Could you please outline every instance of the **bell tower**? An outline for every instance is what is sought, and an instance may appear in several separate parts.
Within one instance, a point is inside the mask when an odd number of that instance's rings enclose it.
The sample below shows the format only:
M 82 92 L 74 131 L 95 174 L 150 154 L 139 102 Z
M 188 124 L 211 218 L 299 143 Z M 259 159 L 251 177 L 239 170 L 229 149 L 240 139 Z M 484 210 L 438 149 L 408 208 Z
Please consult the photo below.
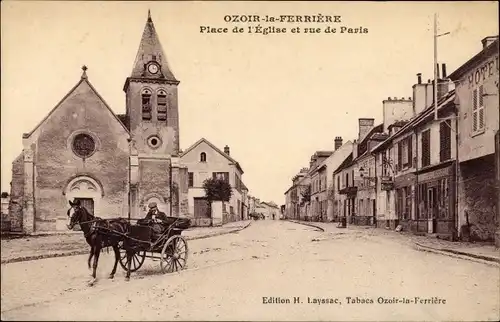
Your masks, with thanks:
M 163 155 L 177 156 L 179 149 L 179 129 L 178 108 L 177 87 L 180 83 L 172 73 L 157 34 L 149 10 L 148 18 L 144 29 L 130 77 L 127 78 L 123 89 L 126 94 L 126 112 L 129 122 L 130 131 L 139 153 L 158 156 Z
M 130 210 L 132 217 L 142 217 L 145 213 L 147 204 L 153 201 L 158 204 L 158 208 L 168 216 L 177 216 L 188 211 L 181 208 L 181 203 L 187 203 L 187 169 L 179 164 L 179 133 L 178 94 L 177 87 L 180 82 L 175 78 L 169 65 L 155 29 L 149 10 L 148 15 L 130 77 L 127 78 L 123 89 L 126 94 L 126 112 L 131 136 L 130 149 Z

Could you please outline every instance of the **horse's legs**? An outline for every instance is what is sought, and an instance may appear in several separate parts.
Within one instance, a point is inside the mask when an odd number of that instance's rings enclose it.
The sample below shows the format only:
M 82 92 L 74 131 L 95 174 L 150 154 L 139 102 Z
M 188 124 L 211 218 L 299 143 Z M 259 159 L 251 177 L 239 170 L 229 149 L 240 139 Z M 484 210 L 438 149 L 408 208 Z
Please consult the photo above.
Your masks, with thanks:
M 90 252 L 88 260 L 88 267 L 90 271 L 91 268 L 91 260 L 93 256 L 94 248 L 95 247 L 91 246 Z
M 96 272 L 98 264 L 99 256 L 101 251 L 101 247 L 99 245 L 94 247 L 94 257 L 93 268 L 92 279 L 89 283 L 89 286 L 93 286 L 96 280 Z
M 120 256 L 120 251 L 118 245 L 119 244 L 116 244 L 112 246 L 114 251 L 115 257 L 115 261 L 113 269 L 109 277 L 111 279 L 113 279 L 116 272 L 117 266 Z
M 130 273 L 131 267 L 131 263 L 133 256 L 133 251 L 131 249 L 127 248 L 126 250 L 127 254 L 127 272 L 125 280 L 128 281 L 129 281 L 131 272 Z

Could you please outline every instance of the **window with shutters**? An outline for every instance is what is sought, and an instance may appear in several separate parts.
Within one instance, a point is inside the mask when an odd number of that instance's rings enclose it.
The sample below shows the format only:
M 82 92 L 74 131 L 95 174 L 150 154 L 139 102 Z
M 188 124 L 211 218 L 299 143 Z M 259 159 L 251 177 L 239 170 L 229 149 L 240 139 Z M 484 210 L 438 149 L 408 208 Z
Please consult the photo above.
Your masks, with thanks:
M 188 175 L 188 187 L 193 187 L 194 185 L 194 177 L 193 172 L 189 172 Z
M 449 121 L 445 121 L 440 123 L 440 162 L 443 162 L 448 160 L 451 159 L 451 122 Z
M 431 149 L 430 142 L 430 129 L 427 130 L 422 132 L 421 142 L 422 148 L 422 167 L 429 166 L 430 164 Z
M 409 136 L 398 143 L 398 162 L 400 169 L 408 168 L 412 166 L 412 138 L 413 137 Z
M 142 105 L 142 119 L 145 120 L 151 120 L 152 116 L 151 99 L 151 90 L 147 89 L 143 89 L 141 93 Z
M 472 133 L 478 133 L 484 131 L 485 123 L 484 116 L 485 118 L 484 111 L 483 96 L 484 92 L 483 85 L 482 85 L 477 88 L 473 90 L 472 101 Z
M 165 90 L 159 90 L 157 96 L 157 119 L 160 121 L 166 121 L 167 119 L 167 94 Z

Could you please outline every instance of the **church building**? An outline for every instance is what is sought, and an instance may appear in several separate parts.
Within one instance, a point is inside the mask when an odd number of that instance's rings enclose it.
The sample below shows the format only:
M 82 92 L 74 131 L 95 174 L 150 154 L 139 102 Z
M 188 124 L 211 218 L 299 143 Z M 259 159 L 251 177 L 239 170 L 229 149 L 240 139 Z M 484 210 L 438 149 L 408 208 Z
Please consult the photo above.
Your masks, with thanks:
M 148 202 L 155 201 L 160 209 L 169 216 L 180 216 L 188 213 L 188 170 L 180 164 L 179 150 L 178 81 L 172 73 L 161 45 L 149 12 L 131 75 L 126 79 L 123 89 L 126 96 L 126 115 L 116 115 L 89 81 L 85 65 L 81 78 L 69 92 L 31 132 L 23 134 L 23 151 L 13 162 L 9 211 L 12 231 L 26 232 L 66 230 L 66 212 L 69 207 L 68 200 L 79 199 L 90 212 L 101 218 L 128 217 L 137 218 L 144 217 Z

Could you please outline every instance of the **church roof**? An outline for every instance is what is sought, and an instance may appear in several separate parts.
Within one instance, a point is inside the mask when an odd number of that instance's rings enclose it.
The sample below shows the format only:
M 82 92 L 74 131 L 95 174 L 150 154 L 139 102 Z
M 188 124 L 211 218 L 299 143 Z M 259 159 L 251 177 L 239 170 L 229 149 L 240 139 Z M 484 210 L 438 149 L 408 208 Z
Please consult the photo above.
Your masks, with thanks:
M 240 171 L 242 175 L 244 172 L 240 165 L 237 161 L 227 154 L 222 151 L 213 144 L 206 139 L 202 138 L 199 140 L 191 146 L 185 151 L 181 154 L 181 157 L 185 155 L 191 151 L 200 144 L 204 142 L 208 145 L 213 149 L 229 160 L 230 162 L 234 163 Z
M 155 60 L 161 64 L 161 72 L 164 79 L 177 82 L 177 80 L 173 74 L 169 66 L 165 55 L 157 34 L 149 10 L 148 12 L 148 17 L 142 36 L 136 57 L 131 75 L 132 78 L 139 78 L 144 77 L 144 68 L 145 64 L 153 60 Z
M 120 123 L 127 133 L 129 133 L 129 130 L 127 128 L 113 111 L 110 107 L 89 81 L 86 74 L 87 66 L 82 67 L 83 72 L 80 81 L 65 95 L 47 115 L 41 121 L 31 132 L 23 134 L 23 138 L 29 138 L 40 126 L 46 122 L 46 121 L 58 108 L 81 84 L 86 83 L 89 87 L 101 101 L 104 105 L 119 123 Z

